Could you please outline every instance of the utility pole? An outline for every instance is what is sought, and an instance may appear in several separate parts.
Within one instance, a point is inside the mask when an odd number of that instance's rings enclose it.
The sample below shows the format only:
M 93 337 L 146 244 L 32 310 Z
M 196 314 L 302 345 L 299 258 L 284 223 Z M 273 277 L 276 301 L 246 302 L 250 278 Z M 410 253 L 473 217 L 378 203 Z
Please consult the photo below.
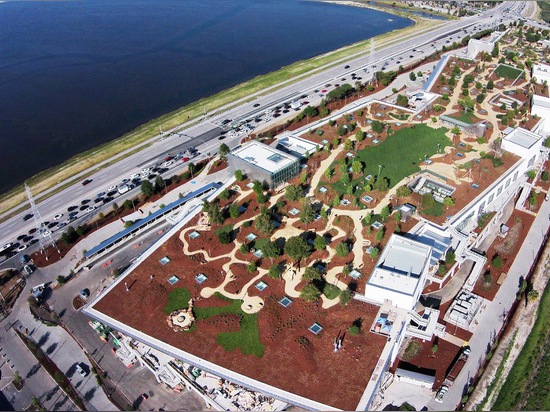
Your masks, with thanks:
M 52 236 L 51 232 L 44 224 L 44 222 L 36 205 L 29 186 L 26 184 L 24 184 L 27 196 L 29 200 L 37 234 L 41 252 L 43 255 L 48 246 L 54 246 L 58 253 L 60 252 Z M 46 254 L 45 258 L 48 260 L 48 256 Z

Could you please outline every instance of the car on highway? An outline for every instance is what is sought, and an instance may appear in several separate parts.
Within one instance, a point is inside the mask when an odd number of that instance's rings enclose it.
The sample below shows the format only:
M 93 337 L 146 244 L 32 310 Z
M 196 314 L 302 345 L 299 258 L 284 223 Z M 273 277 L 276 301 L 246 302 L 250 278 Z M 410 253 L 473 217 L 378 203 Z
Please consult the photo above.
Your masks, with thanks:
M 74 206 L 69 206 L 67 209 L 68 212 L 71 212 L 78 208 L 78 206 L 72 205 Z
M 180 160 L 182 160 L 182 162 L 188 162 L 190 160 L 189 157 L 184 157 Z
M 103 197 L 99 197 L 95 199 L 94 198 L 94 203 L 99 203 L 103 201 L 104 199 Z
M 101 198 L 105 196 L 105 192 L 101 192 L 97 194 L 96 193 L 96 197 Z
M 0 253 L 10 250 L 13 246 L 13 243 L 8 243 L 4 244 L 1 248 L 0 246 Z
M 344 66 L 344 69 L 349 69 L 350 67 L 351 66 L 348 65 Z
M 58 222 L 52 222 L 50 223 L 46 226 L 50 229 L 51 229 L 58 225 Z
M 108 187 L 108 192 L 109 192 L 113 191 L 117 189 L 117 185 L 112 185 Z
M 66 226 L 68 224 L 64 222 L 62 222 L 56 227 L 59 229 L 60 229 Z
M 59 213 L 57 214 L 52 218 L 55 220 L 59 220 L 62 216 L 63 218 L 63 213 Z
M 92 179 L 85 179 L 82 183 L 83 186 L 87 185 L 92 182 Z
M 34 215 L 29 213 L 30 214 L 26 214 L 23 218 L 24 221 L 27 221 L 31 219 Z
M 81 205 L 84 205 L 90 202 L 90 199 L 84 199 L 81 201 Z
M 255 108 L 260 106 L 260 104 L 258 103 L 254 104 L 253 107 L 255 107 Z
M 27 247 L 27 245 L 21 244 L 23 245 L 19 245 L 16 250 L 18 251 L 16 252 L 20 252 L 26 249 Z
M 27 235 L 26 234 L 22 234 L 18 236 L 17 239 L 19 241 L 24 239 Z
M 86 213 L 90 213 L 94 211 L 96 208 L 95 206 L 91 206 L 86 209 Z
M 140 173 L 135 173 L 130 176 L 130 180 L 132 180 L 140 177 L 141 176 Z
M 52 234 L 53 233 L 49 230 L 47 230 L 41 233 L 41 235 L 42 237 L 46 237 Z

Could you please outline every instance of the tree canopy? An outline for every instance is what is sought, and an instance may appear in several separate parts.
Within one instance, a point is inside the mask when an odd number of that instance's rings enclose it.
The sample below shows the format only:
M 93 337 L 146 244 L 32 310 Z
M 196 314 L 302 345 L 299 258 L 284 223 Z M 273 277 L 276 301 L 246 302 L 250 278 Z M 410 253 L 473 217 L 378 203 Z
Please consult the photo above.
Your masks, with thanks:
M 291 258 L 297 262 L 301 261 L 303 259 L 308 257 L 311 253 L 311 248 L 308 244 L 306 240 L 299 236 L 290 237 L 286 242 L 284 249 L 285 253 Z

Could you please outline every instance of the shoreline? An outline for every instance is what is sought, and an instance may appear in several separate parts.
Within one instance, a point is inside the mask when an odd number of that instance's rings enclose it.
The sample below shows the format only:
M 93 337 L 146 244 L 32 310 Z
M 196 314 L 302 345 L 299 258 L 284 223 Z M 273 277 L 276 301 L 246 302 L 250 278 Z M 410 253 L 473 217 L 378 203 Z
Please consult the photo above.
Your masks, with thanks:
M 166 130 L 182 124 L 192 125 L 200 119 L 204 105 L 210 106 L 209 112 L 214 114 L 220 110 L 229 108 L 275 89 L 295 82 L 318 71 L 336 64 L 341 60 L 366 53 L 371 42 L 390 37 L 389 42 L 399 41 L 402 36 L 397 36 L 397 33 L 409 34 L 423 22 L 429 26 L 442 22 L 411 14 L 405 17 L 413 22 L 410 26 L 390 31 L 337 49 L 308 59 L 298 61 L 275 71 L 264 74 L 210 96 L 206 97 L 149 121 L 113 140 L 76 155 L 58 165 L 38 173 L 26 180 L 37 200 L 41 201 L 53 195 L 79 180 L 86 177 L 107 166 L 120 157 L 149 146 L 158 139 L 158 127 L 162 126 Z M 13 215 L 27 209 L 25 192 L 22 183 L 0 195 L 0 209 L 6 211 L 0 219 L 0 223 Z M 361 2 L 328 0 L 327 2 L 355 7 L 374 8 Z M 375 9 L 390 14 L 398 14 L 392 11 Z

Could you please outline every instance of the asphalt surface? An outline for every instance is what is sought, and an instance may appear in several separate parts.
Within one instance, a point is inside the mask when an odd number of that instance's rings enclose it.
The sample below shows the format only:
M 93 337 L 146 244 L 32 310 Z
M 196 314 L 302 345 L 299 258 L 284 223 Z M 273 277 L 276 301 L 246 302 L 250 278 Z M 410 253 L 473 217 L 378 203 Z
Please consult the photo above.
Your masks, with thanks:
M 182 152 L 195 146 L 203 156 L 213 156 L 222 142 L 234 147 L 238 139 L 221 134 L 237 122 L 247 121 L 251 127 L 270 125 L 278 120 L 265 114 L 276 107 L 293 102 L 316 104 L 337 84 L 347 82 L 354 84 L 352 73 L 363 82 L 368 81 L 379 69 L 392 70 L 420 60 L 434 51 L 475 32 L 517 20 L 519 14 L 525 7 L 525 2 L 505 2 L 493 9 L 464 19 L 452 21 L 442 21 L 438 27 L 404 37 L 400 43 L 389 46 L 360 57 L 348 59 L 301 80 L 293 82 L 276 90 L 260 92 L 246 99 L 254 99 L 248 102 L 241 101 L 219 109 L 214 115 L 206 113 L 203 119 L 193 126 L 182 125 L 153 138 L 154 144 L 134 154 L 128 155 L 115 164 L 106 167 L 88 178 L 92 181 L 84 186 L 78 183 L 37 204 L 43 220 L 53 222 L 53 216 L 59 213 L 64 214 L 58 221 L 75 226 L 84 223 L 99 213 L 112 207 L 112 201 L 104 205 L 94 203 L 97 193 L 106 192 L 110 186 L 120 185 L 122 181 L 145 167 L 151 167 L 163 163 L 166 156 Z M 27 242 L 15 239 L 20 235 L 28 234 L 36 225 L 33 219 L 23 221 L 23 216 L 30 212 L 30 208 L 0 224 L 0 245 L 10 243 L 28 245 L 33 239 Z M 88 206 L 100 206 L 90 213 L 79 212 L 77 221 L 67 222 L 69 205 L 81 206 L 82 200 L 90 199 Z M 6 266 L 18 266 L 17 256 L 31 253 L 38 248 L 38 244 L 32 244 L 25 250 L 13 254 Z M 162 175 L 165 178 L 180 171 L 188 165 L 179 160 L 172 163 Z M 115 194 L 113 200 L 120 205 L 127 198 L 135 196 L 139 191 L 139 184 L 135 189 L 123 195 Z M 52 237 L 59 237 L 64 230 L 52 228 Z M 259 122 L 253 121 L 258 115 L 262 118 Z M 218 140 L 220 136 L 227 136 L 223 140 Z M 5 211 L 0 217 L 4 216 L 10 212 Z M 231 121 L 223 125 L 226 120 Z M 190 160 L 196 162 L 198 158 Z

